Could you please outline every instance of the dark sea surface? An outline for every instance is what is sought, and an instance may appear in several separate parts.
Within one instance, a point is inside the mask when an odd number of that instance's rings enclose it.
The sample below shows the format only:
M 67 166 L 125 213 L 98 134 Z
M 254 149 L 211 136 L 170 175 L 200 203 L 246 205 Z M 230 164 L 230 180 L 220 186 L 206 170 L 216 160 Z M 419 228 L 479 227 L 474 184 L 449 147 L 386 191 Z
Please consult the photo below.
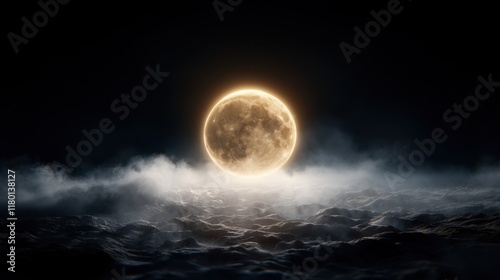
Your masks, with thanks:
M 269 182 L 265 189 L 252 186 L 255 182 L 218 187 L 198 186 L 193 182 L 174 182 L 161 192 L 151 187 L 152 183 L 123 178 L 113 183 L 86 179 L 87 185 L 49 193 L 34 191 L 18 194 L 28 197 L 35 194 L 41 203 L 18 202 L 18 208 L 25 208 L 19 214 L 16 229 L 16 279 L 443 279 L 500 279 L 500 191 L 495 187 L 454 186 L 410 188 L 389 188 L 363 185 L 355 186 L 349 185 L 307 184 L 308 178 L 294 178 Z M 6 235 L 3 230 L 0 246 L 2 252 L 7 252 Z M 11 279 L 13 275 L 4 268 L 2 279 Z M 60 183 L 76 186 L 82 182 L 73 181 Z M 189 178 L 189 174 L 182 174 L 181 178 Z M 4 218 L 1 227 L 6 227 Z M 173 188 L 177 184 L 183 188 Z

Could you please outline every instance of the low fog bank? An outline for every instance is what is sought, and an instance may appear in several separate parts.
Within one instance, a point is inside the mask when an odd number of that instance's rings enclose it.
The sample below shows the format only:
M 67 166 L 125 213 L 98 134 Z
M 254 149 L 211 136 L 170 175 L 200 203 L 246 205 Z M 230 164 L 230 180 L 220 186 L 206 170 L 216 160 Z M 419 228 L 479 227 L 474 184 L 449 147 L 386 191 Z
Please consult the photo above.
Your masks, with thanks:
M 132 219 L 149 219 L 155 215 L 168 212 L 172 217 L 194 214 L 209 214 L 210 207 L 218 207 L 263 203 L 282 209 L 281 215 L 288 218 L 299 218 L 314 214 L 315 205 L 382 212 L 459 214 L 483 212 L 498 212 L 500 208 L 500 167 L 484 167 L 475 172 L 452 168 L 436 172 L 417 170 L 396 184 L 392 184 L 388 177 L 389 172 L 379 161 L 369 160 L 354 164 L 323 163 L 293 166 L 263 177 L 253 178 L 239 178 L 226 174 L 209 163 L 194 166 L 181 162 L 175 162 L 164 156 L 154 156 L 146 158 L 136 158 L 121 166 L 96 168 L 81 176 L 73 176 L 62 171 L 57 171 L 46 165 L 20 166 L 16 168 L 17 187 L 16 192 L 17 212 L 22 215 L 49 215 L 60 216 L 86 214 Z M 307 213 L 301 213 L 297 210 L 303 205 L 309 205 Z M 2 199 L 6 200 L 6 193 L 2 192 Z M 165 207 L 174 207 L 169 211 L 165 211 Z

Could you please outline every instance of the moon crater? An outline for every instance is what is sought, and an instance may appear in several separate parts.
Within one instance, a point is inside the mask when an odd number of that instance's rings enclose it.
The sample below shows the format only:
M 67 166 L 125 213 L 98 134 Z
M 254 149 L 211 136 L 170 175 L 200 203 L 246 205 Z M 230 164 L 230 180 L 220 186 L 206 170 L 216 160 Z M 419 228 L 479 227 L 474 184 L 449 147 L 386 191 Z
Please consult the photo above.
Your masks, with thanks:
M 216 165 L 233 175 L 246 176 L 257 176 L 270 173 L 282 167 L 290 157 L 296 144 L 296 127 L 293 117 L 285 104 L 275 97 L 267 93 L 256 90 L 243 90 L 228 95 L 219 101 L 211 111 L 206 120 L 204 130 L 204 144 L 209 155 Z

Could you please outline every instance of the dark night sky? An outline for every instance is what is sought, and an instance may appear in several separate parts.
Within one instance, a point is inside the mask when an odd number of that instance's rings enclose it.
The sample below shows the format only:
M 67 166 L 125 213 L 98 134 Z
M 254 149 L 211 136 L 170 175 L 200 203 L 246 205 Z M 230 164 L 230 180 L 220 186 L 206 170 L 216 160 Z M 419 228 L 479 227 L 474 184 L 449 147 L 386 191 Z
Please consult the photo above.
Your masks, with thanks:
M 493 75 L 493 80 L 500 80 L 498 25 L 498 11 L 488 4 L 470 3 L 437 4 L 432 1 L 401 1 L 402 9 L 369 45 L 347 63 L 339 47 L 342 41 L 353 45 L 354 26 L 363 28 L 372 18 L 370 10 L 386 9 L 388 1 L 345 1 L 341 3 L 294 1 L 244 1 L 231 12 L 226 12 L 224 22 L 220 21 L 211 1 L 160 1 L 122 2 L 111 5 L 74 0 L 60 7 L 59 11 L 27 44 L 19 46 L 19 53 L 15 55 L 6 34 L 10 32 L 20 34 L 23 16 L 30 18 L 40 8 L 35 1 L 12 4 L 4 9 L 4 79 L 2 99 L 2 141 L 0 157 L 8 162 L 25 155 L 33 162 L 64 162 L 67 144 L 74 148 L 84 138 L 81 129 L 95 129 L 102 118 L 110 118 L 116 127 L 90 155 L 84 158 L 82 167 L 126 161 L 134 156 L 161 153 L 194 161 L 204 155 L 201 144 L 201 128 L 205 115 L 220 96 L 235 88 L 251 85 L 278 93 L 289 105 L 297 117 L 301 141 L 298 158 L 305 159 L 318 148 L 335 151 L 328 135 L 331 131 L 341 131 L 351 139 L 356 150 L 365 153 L 382 149 L 397 151 L 411 145 L 415 138 L 427 138 L 435 127 L 444 127 L 449 137 L 431 158 L 432 164 L 464 166 L 474 168 L 483 163 L 496 163 L 499 159 L 500 89 L 481 104 L 457 131 L 451 131 L 441 116 L 446 110 L 473 93 L 479 76 Z M 157 64 L 170 75 L 122 120 L 109 108 L 112 102 L 142 82 L 147 65 L 153 67 Z

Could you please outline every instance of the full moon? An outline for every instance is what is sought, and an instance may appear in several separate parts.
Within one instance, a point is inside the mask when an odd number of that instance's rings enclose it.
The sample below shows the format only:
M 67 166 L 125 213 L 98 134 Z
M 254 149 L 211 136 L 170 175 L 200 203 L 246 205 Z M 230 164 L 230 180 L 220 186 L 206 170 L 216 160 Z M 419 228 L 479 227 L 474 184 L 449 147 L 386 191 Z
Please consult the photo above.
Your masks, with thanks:
M 279 169 L 288 161 L 295 147 L 297 136 L 296 124 L 291 113 L 282 101 L 270 94 L 259 90 L 242 90 L 230 94 L 221 99 L 214 107 L 209 114 L 204 125 L 204 144 L 209 155 L 216 165 L 233 175 L 248 177 L 266 175 Z

